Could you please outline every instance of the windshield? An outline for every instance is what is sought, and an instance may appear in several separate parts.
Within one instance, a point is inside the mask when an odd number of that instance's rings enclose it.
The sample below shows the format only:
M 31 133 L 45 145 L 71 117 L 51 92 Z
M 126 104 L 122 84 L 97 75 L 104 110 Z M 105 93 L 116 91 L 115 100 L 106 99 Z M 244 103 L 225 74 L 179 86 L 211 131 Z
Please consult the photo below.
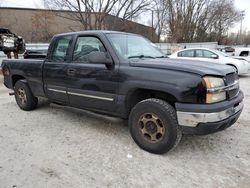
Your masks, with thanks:
M 156 46 L 149 41 L 144 38 L 140 36 L 135 35 L 123 34 L 119 34 L 115 33 L 117 34 L 107 34 L 107 36 L 117 53 L 122 57 L 126 59 L 141 58 L 161 58 L 166 57 Z

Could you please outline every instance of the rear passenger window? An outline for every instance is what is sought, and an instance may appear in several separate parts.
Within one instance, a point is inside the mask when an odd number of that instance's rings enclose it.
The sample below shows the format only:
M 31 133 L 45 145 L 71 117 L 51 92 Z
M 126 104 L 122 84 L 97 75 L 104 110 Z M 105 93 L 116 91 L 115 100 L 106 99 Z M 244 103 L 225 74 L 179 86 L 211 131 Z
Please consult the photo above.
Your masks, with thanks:
M 65 37 L 59 38 L 55 43 L 54 48 L 52 54 L 51 60 L 57 62 L 62 62 L 66 61 L 67 51 L 70 43 L 71 37 L 72 36 L 67 36 Z
M 203 50 L 196 50 L 196 57 L 203 57 Z
M 74 51 L 73 57 L 73 61 L 81 63 L 88 63 L 88 56 L 91 52 L 95 51 L 106 52 L 106 50 L 102 43 L 98 38 L 89 36 L 87 37 L 79 37 L 77 40 L 76 45 Z
M 194 50 L 186 50 L 184 51 L 180 52 L 176 55 L 179 57 L 194 57 Z
M 182 54 L 182 52 L 178 52 L 180 53 L 177 53 L 178 58 L 179 57 L 183 57 Z

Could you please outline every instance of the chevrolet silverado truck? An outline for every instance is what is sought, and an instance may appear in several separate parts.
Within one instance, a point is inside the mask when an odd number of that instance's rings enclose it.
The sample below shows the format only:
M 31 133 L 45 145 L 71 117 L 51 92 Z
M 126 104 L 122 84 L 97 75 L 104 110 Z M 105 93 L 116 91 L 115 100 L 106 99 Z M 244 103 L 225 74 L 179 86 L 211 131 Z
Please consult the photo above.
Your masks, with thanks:
M 4 84 L 7 88 L 12 89 L 18 106 L 23 110 L 34 110 L 37 106 L 39 97 L 44 97 L 53 103 L 59 104 L 106 114 L 123 118 L 128 120 L 129 129 L 132 137 L 139 147 L 151 153 L 162 154 L 174 148 L 179 142 L 183 134 L 192 134 L 203 135 L 226 129 L 237 121 L 243 109 L 243 94 L 239 87 L 239 80 L 234 68 L 226 65 L 222 65 L 205 62 L 189 62 L 185 60 L 176 60 L 168 58 L 148 40 L 141 36 L 133 34 L 111 31 L 85 31 L 79 32 L 60 34 L 53 37 L 45 60 L 4 60 L 2 64 L 2 70 L 4 77 Z

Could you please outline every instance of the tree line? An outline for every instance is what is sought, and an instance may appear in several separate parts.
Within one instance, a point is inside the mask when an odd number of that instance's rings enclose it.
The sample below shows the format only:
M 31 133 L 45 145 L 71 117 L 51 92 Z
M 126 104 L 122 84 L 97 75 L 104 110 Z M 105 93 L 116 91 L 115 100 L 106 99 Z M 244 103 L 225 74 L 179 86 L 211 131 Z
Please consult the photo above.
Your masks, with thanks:
M 167 34 L 170 42 L 191 42 L 214 41 L 218 41 L 219 44 L 222 43 L 229 29 L 236 23 L 240 21 L 240 11 L 235 8 L 235 4 L 234 0 L 155 0 L 158 5 L 160 4 L 161 6 L 156 7 L 157 16 L 160 15 L 157 19 L 163 27 L 156 26 L 157 33 L 163 33 Z
M 152 23 L 151 26 L 155 29 L 158 36 L 158 41 L 160 41 L 160 36 L 165 35 L 169 42 L 190 42 L 213 41 L 217 41 L 222 44 L 229 29 L 236 23 L 240 21 L 240 11 L 236 9 L 234 0 L 152 0 L 154 1 L 146 0 L 58 0 L 52 1 L 48 0 L 44 0 L 45 6 L 50 9 L 69 10 L 74 11 L 74 14 L 70 13 L 65 18 L 79 21 L 83 29 L 106 29 L 103 23 L 107 15 L 112 15 L 124 19 L 135 20 L 139 22 L 144 19 L 143 15 L 152 15 L 151 19 Z
M 228 32 L 232 26 L 241 20 L 240 10 L 236 9 L 235 4 L 235 0 L 52 0 L 44 0 L 44 7 L 50 10 L 52 12 L 40 12 L 33 16 L 31 20 L 34 27 L 34 33 L 38 33 L 39 31 L 43 38 L 49 38 L 54 34 L 50 32 L 53 22 L 55 16 L 59 16 L 72 21 L 79 23 L 80 29 L 83 30 L 114 29 L 117 24 L 115 19 L 109 19 L 112 23 L 107 24 L 107 19 L 110 15 L 114 18 L 124 19 L 134 21 L 141 23 L 149 22 L 148 24 L 154 29 L 158 37 L 153 41 L 158 42 L 162 40 L 169 42 L 175 42 L 179 43 L 184 42 L 195 42 L 216 41 L 220 44 L 226 43 L 228 38 Z M 62 14 L 61 11 L 53 11 L 54 10 L 65 10 Z

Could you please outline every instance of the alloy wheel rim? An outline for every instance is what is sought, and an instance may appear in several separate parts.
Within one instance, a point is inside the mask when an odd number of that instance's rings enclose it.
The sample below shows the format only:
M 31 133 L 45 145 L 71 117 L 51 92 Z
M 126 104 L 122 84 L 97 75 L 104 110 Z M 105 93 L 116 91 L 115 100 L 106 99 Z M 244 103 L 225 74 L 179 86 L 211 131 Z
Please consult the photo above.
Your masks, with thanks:
M 159 142 L 163 139 L 165 132 L 165 128 L 161 119 L 156 115 L 152 113 L 144 113 L 139 119 L 138 123 L 138 127 L 144 139 L 151 143 L 155 143 Z
M 19 88 L 17 91 L 17 94 L 18 98 L 22 105 L 25 105 L 27 103 L 27 99 L 25 90 L 23 88 Z

